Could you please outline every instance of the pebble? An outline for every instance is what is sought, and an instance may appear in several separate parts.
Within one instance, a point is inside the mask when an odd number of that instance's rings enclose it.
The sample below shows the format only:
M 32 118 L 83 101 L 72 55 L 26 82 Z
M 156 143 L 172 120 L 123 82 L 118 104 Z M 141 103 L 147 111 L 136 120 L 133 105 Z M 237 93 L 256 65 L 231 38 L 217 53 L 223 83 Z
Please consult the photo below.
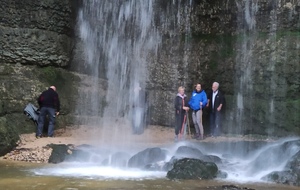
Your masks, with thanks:
M 50 157 L 52 152 L 52 148 L 45 146 L 47 147 L 39 147 L 32 149 L 16 149 L 9 153 L 3 156 L 4 159 L 18 161 L 22 161 L 36 163 L 48 163 L 49 157 Z

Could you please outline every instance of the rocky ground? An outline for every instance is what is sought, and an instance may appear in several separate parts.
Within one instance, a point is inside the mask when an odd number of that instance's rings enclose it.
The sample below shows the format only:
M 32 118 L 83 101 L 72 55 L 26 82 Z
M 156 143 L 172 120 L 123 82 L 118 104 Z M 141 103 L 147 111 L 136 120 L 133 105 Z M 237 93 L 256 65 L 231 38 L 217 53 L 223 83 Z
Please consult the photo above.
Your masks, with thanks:
M 108 128 L 107 129 L 99 127 L 91 126 L 72 126 L 57 130 L 56 129 L 54 138 L 43 137 L 38 139 L 35 137 L 35 133 L 28 134 L 24 134 L 20 135 L 20 140 L 17 147 L 12 151 L 1 158 L 3 159 L 42 163 L 47 163 L 52 151 L 52 149 L 46 145 L 51 144 L 69 144 L 73 146 L 76 146 L 84 144 L 95 145 L 100 146 L 105 143 L 112 143 L 117 145 L 122 144 L 128 144 L 131 142 L 135 142 L 135 144 L 145 145 L 147 144 L 152 145 L 156 145 L 168 143 L 172 143 L 174 137 L 173 130 L 170 128 L 161 127 L 157 126 L 150 126 L 145 130 L 143 134 L 137 135 L 132 134 L 130 129 L 126 128 L 122 130 L 123 129 L 118 129 L 118 134 L 122 134 L 122 138 L 118 135 L 114 135 L 115 131 Z M 119 139 L 118 141 L 113 139 Z
M 18 146 L 12 151 L 1 158 L 2 159 L 41 163 L 47 163 L 53 149 L 46 145 L 53 144 L 64 144 L 76 147 L 76 146 L 86 144 L 98 146 L 105 146 L 109 144 L 114 146 L 151 147 L 165 145 L 174 143 L 174 129 L 169 127 L 153 126 L 148 126 L 145 130 L 143 134 L 137 135 L 132 133 L 130 128 L 124 125 L 114 130 L 111 128 L 105 128 L 93 126 L 72 126 L 61 129 L 55 131 L 55 137 L 51 138 L 45 137 L 37 139 L 34 133 L 28 134 L 22 134 L 18 143 Z M 245 137 L 222 137 L 214 138 L 208 137 L 201 141 L 205 142 L 230 141 L 245 139 Z M 184 140 L 191 141 L 198 141 L 192 138 L 188 134 Z

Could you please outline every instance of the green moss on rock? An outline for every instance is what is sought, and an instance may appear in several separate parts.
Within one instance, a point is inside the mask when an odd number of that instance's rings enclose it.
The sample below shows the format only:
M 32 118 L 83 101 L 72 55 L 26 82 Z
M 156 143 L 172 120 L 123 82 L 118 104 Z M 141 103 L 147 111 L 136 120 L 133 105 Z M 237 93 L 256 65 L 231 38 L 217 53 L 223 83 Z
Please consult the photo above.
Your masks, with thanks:
M 19 139 L 19 134 L 16 128 L 17 127 L 13 125 L 13 121 L 8 119 L 4 117 L 0 117 L 0 156 L 2 156 L 8 152 L 14 147 L 16 146 L 16 144 Z

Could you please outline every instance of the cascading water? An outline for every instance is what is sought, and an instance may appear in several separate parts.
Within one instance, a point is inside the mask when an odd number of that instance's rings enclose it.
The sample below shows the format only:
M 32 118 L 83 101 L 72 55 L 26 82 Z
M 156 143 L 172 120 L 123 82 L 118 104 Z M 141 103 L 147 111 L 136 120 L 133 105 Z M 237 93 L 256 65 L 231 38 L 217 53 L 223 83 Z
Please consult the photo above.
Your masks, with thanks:
M 211 155 L 219 157 L 221 161 L 216 163 L 220 171 L 224 172 L 227 174 L 226 178 L 220 178 L 221 180 L 228 181 L 232 181 L 242 183 L 262 182 L 266 180 L 264 177 L 269 174 L 275 171 L 285 171 L 290 168 L 286 168 L 287 163 L 290 162 L 292 157 L 300 151 L 300 138 L 287 138 L 272 142 L 239 141 L 235 142 L 203 143 L 185 142 L 169 145 L 162 148 L 168 153 L 164 163 L 169 161 L 172 157 L 176 155 L 176 150 L 181 146 L 186 146 L 193 147 L 201 151 L 205 155 Z M 158 169 L 156 170 L 142 170 L 134 168 L 112 167 L 100 165 L 102 153 L 98 153 L 98 160 L 86 162 L 71 162 L 45 168 L 36 169 L 32 171 L 37 175 L 45 175 L 82 178 L 97 179 L 151 179 L 164 178 L 167 172 Z M 186 157 L 190 157 L 187 154 Z
M 190 18 L 191 20 L 190 16 L 192 11 L 191 10 L 193 6 L 192 7 L 193 0 L 190 0 L 189 3 L 190 4 L 185 5 L 184 11 L 185 19 L 185 31 L 184 45 L 184 49 L 183 64 L 184 72 L 182 72 L 183 76 L 188 76 L 187 70 L 189 63 L 189 59 L 190 55 L 187 52 L 192 48 L 190 47 L 191 45 L 190 41 L 191 37 L 191 29 L 190 22 L 191 24 Z M 185 86 L 188 84 L 183 83 L 183 86 Z M 187 81 L 185 78 L 184 81 Z
M 93 116 L 97 119 L 88 119 L 82 122 L 84 125 L 96 127 L 95 133 L 91 135 L 91 141 L 98 141 L 98 150 L 108 149 L 109 150 L 100 156 L 96 154 L 96 158 L 100 163 L 106 162 L 108 166 L 117 167 L 110 161 L 114 153 L 123 153 L 132 154 L 135 142 L 129 137 L 133 134 L 142 134 L 145 126 L 147 105 L 146 98 L 147 67 L 149 55 L 155 58 L 161 41 L 161 37 L 155 26 L 154 19 L 154 14 L 155 0 L 120 0 L 116 1 L 106 0 L 88 0 L 82 2 L 82 7 L 79 12 L 78 17 L 78 32 L 80 37 L 85 58 L 86 69 L 91 78 L 88 90 L 85 85 L 82 91 L 79 95 L 81 99 L 78 109 L 79 114 Z M 71 166 L 73 169 L 68 168 L 66 172 L 75 170 L 81 174 L 83 170 L 91 172 L 90 175 L 94 175 L 93 171 L 103 173 L 109 177 L 111 173 L 118 177 L 126 173 L 129 178 L 133 178 L 154 175 L 150 172 L 135 172 L 128 169 L 126 172 L 115 168 L 97 167 L 93 161 L 91 165 L 87 165 L 83 167 Z M 107 81 L 104 89 L 105 93 L 101 92 L 100 85 L 103 81 Z M 154 172 L 156 176 L 160 175 Z
M 274 1 L 266 2 L 255 0 L 245 0 L 243 1 L 236 1 L 239 12 L 238 15 L 238 24 L 236 40 L 236 55 L 234 97 L 236 98 L 235 105 L 232 110 L 232 117 L 235 124 L 232 125 L 231 132 L 245 134 L 255 134 L 276 135 L 280 133 L 285 134 L 288 128 L 296 127 L 295 116 L 292 118 L 285 117 L 283 113 L 288 112 L 291 116 L 296 111 L 297 113 L 298 97 L 294 93 L 295 90 L 288 90 L 293 84 L 297 84 L 298 78 L 289 77 L 295 72 L 298 73 L 299 67 L 296 61 L 300 59 L 298 54 L 299 48 L 298 42 L 299 37 L 299 33 L 294 33 L 292 27 L 286 26 L 282 23 L 289 22 L 298 24 L 300 19 L 296 19 L 295 2 L 285 1 Z M 293 65 L 294 71 L 289 69 L 289 62 Z M 288 107 L 293 107 L 294 111 L 289 111 Z
M 255 42 L 257 34 L 256 29 L 256 22 L 255 15 L 258 9 L 257 2 L 256 0 L 246 0 L 241 2 L 237 2 L 237 6 L 239 10 L 240 14 L 238 18 L 241 25 L 238 29 L 241 33 L 241 37 L 242 39 L 237 45 L 238 52 L 236 58 L 236 82 L 235 86 L 236 108 L 234 111 L 234 117 L 236 122 L 233 128 L 234 128 L 232 132 L 239 133 L 244 132 L 243 126 L 245 123 L 244 118 L 248 116 L 254 114 L 249 110 L 245 110 L 245 105 L 243 104 L 251 105 L 254 98 L 253 89 L 253 73 L 255 69 L 255 64 L 252 58 L 254 54 Z M 247 124 L 251 126 L 251 122 Z
M 132 127 L 135 133 L 142 133 L 145 126 L 146 97 L 145 88 L 147 77 L 147 57 L 151 54 L 155 55 L 158 47 L 161 42 L 160 36 L 154 25 L 154 1 L 136 1 L 132 0 L 128 1 L 111 1 L 107 0 L 103 1 L 91 0 L 89 1 L 83 1 L 83 7 L 78 16 L 79 24 L 80 36 L 83 42 L 86 61 L 92 69 L 92 75 L 96 78 L 96 82 L 92 83 L 92 88 L 98 89 L 98 78 L 106 78 L 108 83 L 106 93 L 106 97 L 100 97 L 95 93 L 91 95 L 87 101 L 91 101 L 92 108 L 90 108 L 95 114 L 100 112 L 98 104 L 100 100 L 105 98 L 103 117 L 97 125 L 104 128 L 109 128 L 109 130 L 115 130 L 114 139 L 123 138 L 125 134 L 118 134 L 120 123 L 114 121 L 123 118 L 123 122 Z M 126 138 L 123 140 L 131 140 Z
M 236 156 L 229 158 L 225 158 L 228 162 L 224 167 L 220 167 L 222 171 L 222 169 L 227 172 L 228 175 L 226 179 L 232 181 L 246 182 L 253 181 L 265 181 L 264 177 L 269 174 L 275 171 L 282 171 L 286 169 L 285 167 L 287 163 L 300 149 L 299 145 L 297 143 L 293 144 L 294 140 L 299 140 L 297 139 L 282 139 L 282 140 L 263 146 L 259 149 L 250 152 L 242 156 Z M 284 145 L 290 143 L 292 145 L 286 147 Z M 236 153 L 231 153 L 232 156 Z

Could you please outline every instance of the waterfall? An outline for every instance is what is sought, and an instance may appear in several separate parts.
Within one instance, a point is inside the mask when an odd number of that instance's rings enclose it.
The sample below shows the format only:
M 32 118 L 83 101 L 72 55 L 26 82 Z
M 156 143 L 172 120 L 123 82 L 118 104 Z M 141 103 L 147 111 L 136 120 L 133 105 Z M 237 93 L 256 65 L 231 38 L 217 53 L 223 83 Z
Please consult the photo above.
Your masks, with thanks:
M 107 79 L 107 86 L 104 97 L 99 97 L 100 92 L 91 93 L 87 100 L 92 107 L 89 109 L 98 116 L 102 115 L 101 123 L 99 119 L 97 126 L 107 127 L 113 129 L 121 123 L 125 123 L 129 126 L 134 126 L 135 132 L 142 133 L 145 126 L 145 112 L 147 108 L 146 101 L 146 90 L 145 88 L 147 80 L 147 59 L 151 54 L 155 56 L 158 48 L 161 42 L 161 38 L 154 24 L 154 10 L 155 0 L 144 1 L 142 0 L 115 1 L 105 0 L 101 1 L 95 0 L 83 1 L 83 5 L 78 17 L 79 32 L 84 48 L 84 52 L 86 64 L 91 68 L 89 74 L 95 77 L 91 84 L 91 89 L 99 89 L 99 82 L 103 79 Z M 100 112 L 104 106 L 104 112 Z M 87 110 L 82 110 L 82 112 L 87 112 Z
M 237 46 L 236 67 L 236 82 L 235 87 L 236 107 L 234 113 L 235 113 L 234 117 L 236 121 L 235 128 L 233 132 L 238 133 L 244 132 L 243 126 L 245 125 L 244 118 L 248 116 L 254 114 L 244 109 L 250 106 L 247 105 L 251 105 L 254 98 L 253 89 L 253 73 L 255 69 L 255 64 L 252 58 L 254 56 L 255 42 L 257 37 L 256 24 L 256 19 L 255 15 L 258 10 L 257 1 L 255 0 L 246 0 L 241 2 L 237 2 L 237 6 L 240 14 L 239 13 L 238 19 L 240 24 L 238 29 L 240 32 L 241 40 L 237 42 Z
M 192 6 L 193 1 L 191 0 L 189 2 L 189 4 L 185 5 L 184 10 L 185 20 L 183 21 L 185 24 L 185 28 L 184 47 L 183 64 L 184 71 L 182 72 L 183 76 L 188 76 L 188 72 L 187 68 L 189 67 L 189 58 L 191 57 L 190 52 L 191 47 L 191 43 L 190 41 L 192 37 L 191 28 L 191 13 L 193 6 Z M 184 78 L 185 83 L 183 83 L 183 87 L 184 86 L 188 85 L 186 84 L 187 78 Z M 198 83 L 197 81 L 196 83 Z
M 238 155 L 242 153 L 240 153 L 239 149 L 234 150 L 234 148 L 227 150 L 231 158 L 225 158 L 227 164 L 220 165 L 220 169 L 225 171 L 228 173 L 227 180 L 232 181 L 246 182 L 253 181 L 262 181 L 266 180 L 265 176 L 273 172 L 278 171 L 283 171 L 287 170 L 286 165 L 290 161 L 292 157 L 298 153 L 300 149 L 299 144 L 299 139 L 292 138 L 290 139 L 282 139 L 272 143 L 267 144 L 262 146 L 258 149 L 250 151 L 246 154 Z M 220 152 L 217 153 L 220 154 Z
M 254 0 L 246 0 L 242 1 L 237 1 L 238 13 L 238 22 L 236 46 L 237 50 L 235 72 L 235 88 L 234 92 L 236 99 L 234 108 L 231 114 L 231 116 L 236 122 L 230 132 L 246 134 L 251 134 L 256 133 L 268 135 L 272 135 L 282 133 L 283 136 L 287 129 L 297 124 L 295 116 L 289 109 L 291 106 L 295 111 L 298 104 L 298 98 L 294 95 L 296 90 L 289 90 L 289 88 L 294 89 L 292 85 L 297 83 L 297 79 L 288 77 L 294 72 L 288 67 L 290 61 L 293 66 L 296 73 L 299 69 L 296 63 L 299 58 L 296 53 L 299 48 L 298 42 L 299 36 L 298 32 L 293 32 L 295 25 L 286 26 L 282 23 L 299 23 L 295 10 L 295 6 L 292 2 L 278 1 L 265 2 Z M 294 116 L 285 116 L 281 113 L 289 113 Z M 294 59 L 289 58 L 294 56 Z
M 276 95 L 276 91 L 277 85 L 275 80 L 273 79 L 276 77 L 274 73 L 275 73 L 276 59 L 277 56 L 276 45 L 275 46 L 277 39 L 277 23 L 278 21 L 276 8 L 275 8 L 271 11 L 270 16 L 270 24 L 271 26 L 269 30 L 268 40 L 269 40 L 271 44 L 275 44 L 271 46 L 271 56 L 269 60 L 269 65 L 267 70 L 271 72 L 272 74 L 270 84 L 270 89 L 269 106 L 269 110 L 266 110 L 267 114 L 268 112 L 270 122 L 267 127 L 267 133 L 270 134 L 274 133 L 274 125 L 273 125 L 275 121 L 274 110 L 275 112 L 274 103 L 274 98 Z M 274 8 L 275 7 L 277 6 L 273 4 Z

